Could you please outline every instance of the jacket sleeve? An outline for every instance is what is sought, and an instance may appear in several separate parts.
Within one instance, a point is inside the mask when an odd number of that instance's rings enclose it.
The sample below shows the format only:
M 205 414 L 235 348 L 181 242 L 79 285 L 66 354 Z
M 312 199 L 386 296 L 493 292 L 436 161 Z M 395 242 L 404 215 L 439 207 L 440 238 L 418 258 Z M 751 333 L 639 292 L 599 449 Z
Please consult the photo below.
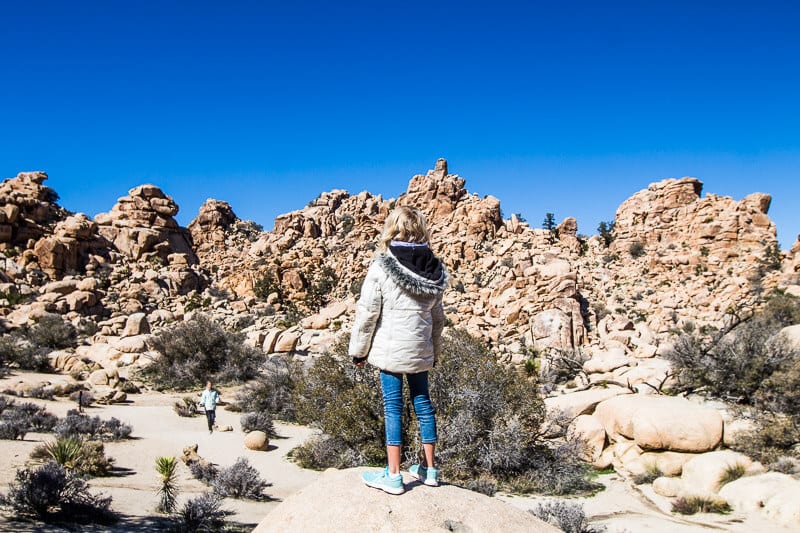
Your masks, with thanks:
M 442 346 L 441 337 L 445 322 L 442 299 L 442 294 L 439 295 L 431 311 L 432 317 L 432 337 L 434 352 L 434 365 L 441 354 Z
M 377 323 L 380 317 L 382 308 L 382 296 L 379 277 L 375 269 L 380 268 L 373 262 L 361 287 L 361 294 L 357 304 L 355 320 L 352 329 L 348 351 L 351 357 L 366 357 L 370 350 Z

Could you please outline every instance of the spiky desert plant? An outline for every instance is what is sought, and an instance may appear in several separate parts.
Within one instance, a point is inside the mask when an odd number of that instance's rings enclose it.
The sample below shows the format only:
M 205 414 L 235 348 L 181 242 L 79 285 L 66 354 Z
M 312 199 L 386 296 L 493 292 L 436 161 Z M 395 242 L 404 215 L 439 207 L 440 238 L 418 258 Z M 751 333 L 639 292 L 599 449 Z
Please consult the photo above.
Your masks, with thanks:
M 74 471 L 82 456 L 82 442 L 78 439 L 70 437 L 59 438 L 54 441 L 47 442 L 43 446 L 43 450 L 44 454 L 69 471 Z
M 159 502 L 156 509 L 160 513 L 170 514 L 175 510 L 177 498 L 178 490 L 176 482 L 176 470 L 177 462 L 175 457 L 167 457 L 161 456 L 156 458 L 155 467 L 156 470 L 161 477 L 161 484 L 158 490 Z

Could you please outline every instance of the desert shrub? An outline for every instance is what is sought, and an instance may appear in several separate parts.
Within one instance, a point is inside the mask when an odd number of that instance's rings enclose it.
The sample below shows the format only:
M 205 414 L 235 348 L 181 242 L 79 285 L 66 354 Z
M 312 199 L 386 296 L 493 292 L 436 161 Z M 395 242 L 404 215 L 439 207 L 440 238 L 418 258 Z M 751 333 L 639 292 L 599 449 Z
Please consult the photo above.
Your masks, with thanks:
M 538 354 L 536 361 L 538 367 L 537 372 L 539 380 L 540 391 L 545 395 L 555 389 L 559 384 L 563 384 L 573 379 L 580 374 L 584 374 L 583 365 L 591 356 L 579 349 L 569 350 L 549 349 Z
M 82 414 L 75 410 L 70 410 L 64 418 L 59 420 L 53 430 L 56 435 L 63 438 L 68 437 L 84 437 L 95 440 L 108 441 L 113 441 L 122 440 L 128 438 L 132 431 L 132 427 L 113 417 L 107 420 L 102 419 L 98 416 L 90 417 L 92 416 Z
M 174 530 L 178 533 L 209 533 L 223 531 L 226 517 L 233 513 L 222 508 L 221 497 L 213 493 L 207 493 L 187 501 L 178 511 L 174 518 Z
M 64 320 L 58 315 L 46 315 L 36 324 L 27 330 L 27 337 L 36 347 L 48 348 L 52 350 L 68 348 L 76 346 L 77 332 L 74 326 L 70 323 Z
M 329 466 L 349 467 L 367 464 L 376 464 L 384 460 L 383 414 L 378 370 L 372 367 L 355 367 L 350 361 L 330 354 L 325 354 L 315 360 L 312 366 L 296 379 L 293 393 L 297 420 L 302 424 L 311 425 L 320 429 L 330 438 L 313 439 L 307 445 L 318 449 L 301 452 L 295 457 L 302 466 L 314 468 L 325 468 Z M 340 341 L 333 349 L 339 352 L 345 350 L 344 341 Z M 314 461 L 310 463 L 303 462 L 307 457 L 313 457 Z
M 723 500 L 699 496 L 693 496 L 689 497 L 682 497 L 675 500 L 672 504 L 672 511 L 681 514 L 688 515 L 695 514 L 699 512 L 704 513 L 717 513 L 724 514 L 731 511 L 730 505 Z
M 666 356 L 673 364 L 673 368 L 677 371 L 678 387 L 681 391 L 701 389 L 708 394 L 738 403 L 750 402 L 767 379 L 797 357 L 797 350 L 783 338 L 776 335 L 778 329 L 775 323 L 761 318 L 755 318 L 744 323 L 720 338 L 708 341 L 699 335 L 689 334 L 681 336 Z
M 17 470 L 14 482 L 10 484 L 6 502 L 18 518 L 32 518 L 47 521 L 59 521 L 85 523 L 111 523 L 116 519 L 110 508 L 111 498 L 92 494 L 89 492 L 87 483 L 52 460 L 37 469 L 23 469 Z
M 14 332 L 13 334 L 0 337 L 0 356 L 3 366 L 14 366 L 21 369 L 43 372 L 51 370 L 48 354 L 50 350 L 39 348 L 24 338 L 20 332 Z
M 493 496 L 498 490 L 497 483 L 490 479 L 480 477 L 468 481 L 464 484 L 464 488 L 476 492 L 489 496 Z
M 800 474 L 800 461 L 796 458 L 786 456 L 782 456 L 775 459 L 770 465 L 770 470 L 773 471 L 790 475 L 795 475 Z
M 605 531 L 606 527 L 598 527 L 590 526 L 585 514 L 582 504 L 556 500 L 551 500 L 539 504 L 530 512 L 542 520 L 557 527 L 566 533 L 598 533 Z
M 244 412 L 265 412 L 277 419 L 291 422 L 296 420 L 295 409 L 293 397 L 294 383 L 293 375 L 301 373 L 301 369 L 288 358 L 276 356 L 269 359 L 257 378 L 243 387 L 236 397 L 235 402 Z
M 744 476 L 746 472 L 746 469 L 744 465 L 740 463 L 735 464 L 726 466 L 722 473 L 718 482 L 718 486 L 721 487 L 740 478 Z
M 701 391 L 742 405 L 754 411 L 757 429 L 737 443 L 736 449 L 768 464 L 800 442 L 800 351 L 779 333 L 782 328 L 800 319 L 800 299 L 776 290 L 762 302 L 760 309 L 749 316 L 744 309 L 733 309 L 733 316 L 740 317 L 740 321 L 730 328 L 707 337 L 691 332 L 680 337 L 668 356 L 676 373 L 678 391 Z
M 214 481 L 219 471 L 217 467 L 211 463 L 205 462 L 197 461 L 189 464 L 190 471 L 193 477 L 209 486 Z
M 243 381 L 256 376 L 258 368 L 263 358 L 263 353 L 244 344 L 244 335 L 240 333 L 230 333 L 206 316 L 197 314 L 190 320 L 169 326 L 150 339 L 151 346 L 158 354 L 149 365 L 141 370 L 141 375 L 159 388 L 170 388 L 187 389 L 209 380 L 220 382 Z
M 557 441 L 541 443 L 531 450 L 529 462 L 526 471 L 512 478 L 508 482 L 509 487 L 516 492 L 528 493 L 532 492 L 553 495 L 562 495 L 592 492 L 601 489 L 602 485 L 592 480 L 592 474 L 591 467 L 582 460 L 585 443 L 578 440 L 569 440 L 564 442 Z
M 265 272 L 254 284 L 253 290 L 256 297 L 266 301 L 269 295 L 273 293 L 277 293 L 279 303 L 282 299 L 282 289 L 279 281 L 275 275 L 269 272 Z
M 636 485 L 649 484 L 653 483 L 657 479 L 663 476 L 663 474 L 659 467 L 655 464 L 650 464 L 646 467 L 644 472 L 637 474 L 633 476 L 633 480 Z
M 277 435 L 272 417 L 271 417 L 268 412 L 252 412 L 246 413 L 240 417 L 240 423 L 243 432 L 258 431 L 262 431 L 267 434 L 270 438 L 275 438 Z
M 638 258 L 642 256 L 646 253 L 644 245 L 639 241 L 634 241 L 629 245 L 628 250 L 629 253 L 632 258 Z
M 177 462 L 175 457 L 168 457 L 162 456 L 156 458 L 155 465 L 155 469 L 160 477 L 160 484 L 157 492 L 159 500 L 156 510 L 161 513 L 172 513 L 175 509 L 177 501 L 178 489 L 176 479 L 176 470 Z
M 328 468 L 342 469 L 365 464 L 377 464 L 377 462 L 368 463 L 364 460 L 364 455 L 351 444 L 338 437 L 322 434 L 311 438 L 292 450 L 291 456 L 296 463 L 305 468 L 320 470 Z
M 79 438 L 71 437 L 57 439 L 39 446 L 32 451 L 31 459 L 53 460 L 70 472 L 80 476 L 105 476 L 109 474 L 113 465 L 114 459 L 105 455 L 103 443 L 95 441 L 85 441 Z
M 239 457 L 234 464 L 229 467 L 220 469 L 212 481 L 213 490 L 222 497 L 230 497 L 242 499 L 248 499 L 260 501 L 270 499 L 264 492 L 265 488 L 271 486 L 271 484 L 262 479 L 258 471 L 254 467 L 250 465 L 246 458 Z
M 338 277 L 334 269 L 326 265 L 317 270 L 313 279 L 306 291 L 304 302 L 307 307 L 313 311 L 317 311 L 322 307 L 328 304 L 330 300 L 330 295 L 336 287 L 338 281 Z
M 438 440 L 437 449 L 443 476 L 457 483 L 468 484 L 477 479 L 521 492 L 538 491 L 558 494 L 594 488 L 586 478 L 588 467 L 579 460 L 580 442 L 546 443 L 541 433 L 545 410 L 534 384 L 520 377 L 517 371 L 502 364 L 489 352 L 481 341 L 462 331 L 453 330 L 443 338 L 443 350 L 436 367 L 430 374 L 430 388 L 433 403 L 437 411 Z M 314 468 L 343 467 L 383 463 L 385 459 L 382 401 L 378 370 L 370 367 L 355 368 L 346 356 L 347 338 L 334 345 L 333 353 L 319 357 L 307 371 L 296 379 L 294 394 L 298 421 L 321 429 L 322 433 L 293 451 L 293 458 L 303 466 Z M 414 450 L 421 446 L 409 401 L 406 397 L 407 407 L 402 421 L 407 460 L 414 460 Z
M 49 400 L 53 400 L 55 395 L 55 390 L 51 387 L 38 386 L 33 388 L 28 391 L 27 396 L 31 398 Z
M 752 458 L 770 466 L 781 457 L 791 452 L 800 440 L 800 428 L 797 421 L 797 416 L 791 416 L 769 413 L 760 413 L 756 421 L 756 428 L 738 438 L 732 448 Z
M 0 439 L 23 439 L 27 433 L 32 431 L 41 432 L 48 432 L 52 430 L 58 420 L 56 416 L 49 412 L 43 407 L 30 402 L 26 402 L 19 404 L 12 399 L 2 396 L 0 400 Z
M 180 401 L 176 401 L 173 406 L 173 410 L 181 417 L 193 417 L 197 412 L 197 402 L 191 397 L 183 397 Z

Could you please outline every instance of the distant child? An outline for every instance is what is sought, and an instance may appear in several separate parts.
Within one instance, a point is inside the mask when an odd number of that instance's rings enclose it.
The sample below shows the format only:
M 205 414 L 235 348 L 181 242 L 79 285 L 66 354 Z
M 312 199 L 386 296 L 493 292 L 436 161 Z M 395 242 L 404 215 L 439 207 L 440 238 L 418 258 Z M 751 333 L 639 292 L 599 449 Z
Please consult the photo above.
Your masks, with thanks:
M 209 380 L 206 384 L 206 388 L 202 392 L 200 400 L 200 404 L 205 410 L 208 424 L 209 434 L 213 434 L 213 428 L 215 421 L 215 408 L 219 401 L 220 395 L 218 391 L 213 387 L 213 383 Z
M 430 486 L 438 486 L 438 472 L 434 465 L 434 452 L 437 439 L 435 416 L 428 389 L 428 372 L 434 365 L 441 351 L 441 335 L 444 324 L 442 296 L 450 278 L 441 262 L 428 247 L 430 237 L 425 217 L 419 210 L 404 206 L 392 211 L 386 219 L 378 253 L 372 262 L 362 286 L 348 351 L 356 365 L 362 366 L 367 362 L 379 368 L 383 397 L 388 465 L 384 470 L 363 473 L 362 479 L 365 484 L 392 494 L 402 494 L 405 489 L 399 472 L 402 441 L 401 415 L 403 404 L 403 378 L 405 374 L 419 425 L 425 458 L 423 464 L 412 465 L 408 473 Z

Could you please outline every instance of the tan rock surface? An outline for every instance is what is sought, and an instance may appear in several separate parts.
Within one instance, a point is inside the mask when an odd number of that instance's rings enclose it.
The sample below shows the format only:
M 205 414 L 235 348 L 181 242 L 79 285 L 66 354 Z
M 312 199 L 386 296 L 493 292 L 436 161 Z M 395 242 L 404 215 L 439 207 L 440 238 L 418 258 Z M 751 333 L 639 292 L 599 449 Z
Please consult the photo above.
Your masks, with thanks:
M 611 440 L 618 436 L 635 440 L 638 445 L 647 450 L 666 450 L 682 452 L 702 452 L 712 450 L 721 442 L 723 425 L 721 415 L 713 409 L 697 405 L 678 397 L 631 395 L 607 400 L 598 405 L 594 414 L 604 426 Z
M 400 496 L 392 496 L 366 486 L 360 481 L 361 473 L 369 469 L 360 468 L 343 470 L 326 470 L 316 481 L 285 500 L 261 521 L 254 533 L 293 531 L 350 531 L 356 527 L 359 531 L 394 532 L 448 530 L 453 531 L 505 531 L 556 532 L 560 530 L 527 513 L 496 499 L 450 485 L 443 485 L 434 489 L 413 481 L 406 476 L 407 492 Z

